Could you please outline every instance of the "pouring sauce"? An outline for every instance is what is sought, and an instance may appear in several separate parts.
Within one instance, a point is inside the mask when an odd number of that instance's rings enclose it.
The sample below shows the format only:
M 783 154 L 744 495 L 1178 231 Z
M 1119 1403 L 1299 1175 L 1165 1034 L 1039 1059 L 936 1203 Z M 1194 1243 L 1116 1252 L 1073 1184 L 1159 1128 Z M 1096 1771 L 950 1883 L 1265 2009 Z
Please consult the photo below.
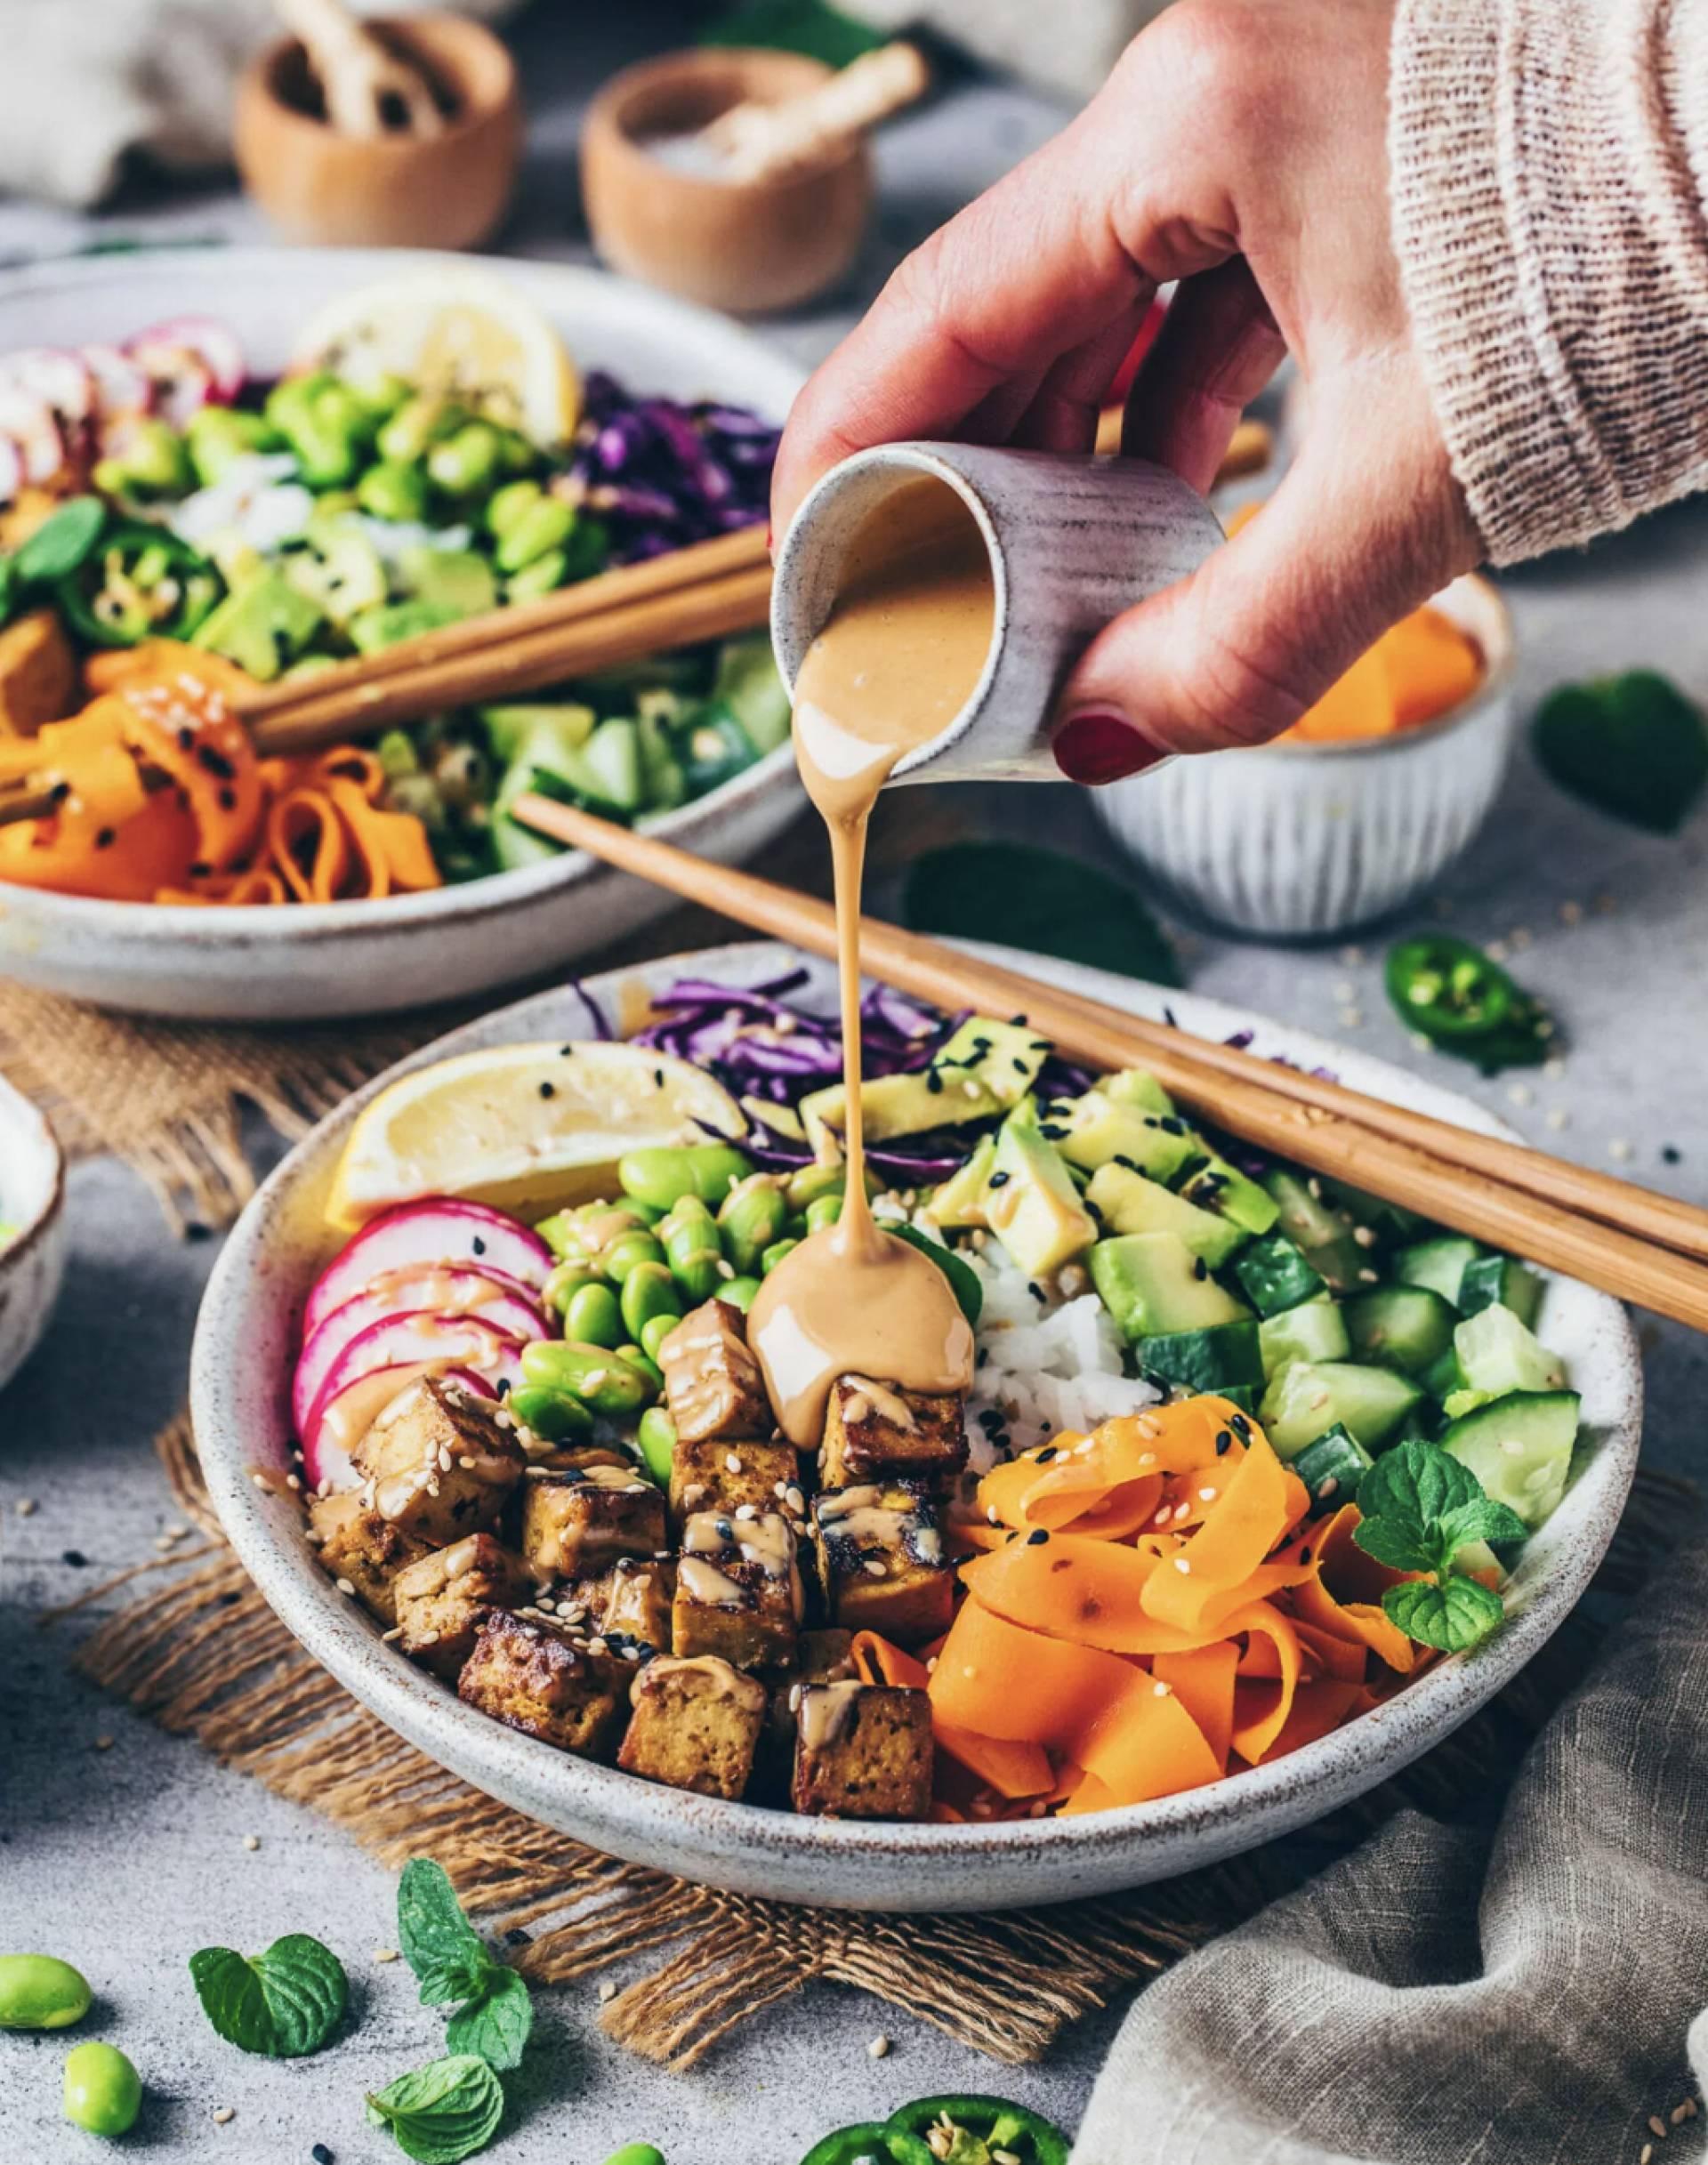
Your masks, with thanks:
M 866 1191 L 862 1115 L 859 974 L 860 893 L 867 821 L 878 793 L 906 753 L 940 734 L 971 696 L 988 656 L 995 624 L 995 590 L 987 548 L 971 511 L 947 484 L 924 475 L 888 496 L 858 528 L 834 610 L 804 658 L 797 680 L 793 734 L 802 781 L 829 831 L 834 882 L 846 1113 L 844 1203 L 838 1220 L 808 1236 L 764 1278 L 750 1312 L 748 1334 L 782 1431 L 802 1450 L 819 1443 L 831 1387 L 848 1372 L 882 1379 L 900 1390 L 936 1394 L 966 1391 L 973 1378 L 974 1337 L 945 1274 L 927 1256 L 875 1224 Z

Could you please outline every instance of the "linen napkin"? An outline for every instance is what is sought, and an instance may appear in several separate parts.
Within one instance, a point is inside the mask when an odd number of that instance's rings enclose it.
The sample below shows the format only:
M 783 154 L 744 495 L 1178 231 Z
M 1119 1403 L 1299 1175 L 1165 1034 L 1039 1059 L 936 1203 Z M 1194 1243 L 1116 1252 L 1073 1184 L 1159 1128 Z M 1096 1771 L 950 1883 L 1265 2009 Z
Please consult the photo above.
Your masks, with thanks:
M 1679 1549 L 1623 1622 L 1590 1677 L 1538 1737 L 1499 1811 L 1479 1826 L 1446 1825 L 1413 1812 L 1390 1821 L 1369 1844 L 1148 1988 L 1129 2015 L 1097 2084 L 1071 2165 L 1636 2165 L 1648 2144 L 1656 2165 L 1701 2160 L 1707 2118 L 1671 2119 L 1708 2070 L 1708 1548 Z

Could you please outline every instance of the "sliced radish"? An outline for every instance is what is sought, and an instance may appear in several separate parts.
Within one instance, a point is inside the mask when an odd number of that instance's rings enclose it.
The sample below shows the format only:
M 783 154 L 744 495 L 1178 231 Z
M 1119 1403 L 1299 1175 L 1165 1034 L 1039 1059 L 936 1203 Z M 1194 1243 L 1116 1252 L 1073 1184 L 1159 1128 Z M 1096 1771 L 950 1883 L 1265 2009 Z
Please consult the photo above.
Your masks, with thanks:
M 357 1444 L 388 1406 L 411 1385 L 425 1375 L 457 1384 L 471 1396 L 489 1400 L 496 1395 L 491 1382 L 475 1370 L 427 1361 L 378 1370 L 359 1380 L 326 1408 L 304 1445 L 302 1456 L 306 1478 L 311 1488 L 339 1491 L 356 1487 L 359 1480 L 351 1455 Z
M 81 358 L 95 385 L 95 416 L 102 423 L 121 415 L 141 414 L 150 409 L 153 385 L 146 369 L 115 345 L 93 344 L 81 348 Z
M 129 340 L 125 351 L 145 369 L 156 386 L 162 411 L 178 426 L 203 404 L 232 402 L 242 389 L 246 372 L 242 348 L 230 330 L 212 318 L 187 315 L 157 325 Z
M 0 435 L 11 439 L 20 456 L 26 482 L 42 487 L 52 482 L 66 463 L 67 446 L 52 408 L 40 397 L 16 385 L 0 382 Z
M 303 1348 L 292 1384 L 293 1414 L 300 1433 L 306 1429 L 309 1416 L 331 1372 L 352 1340 L 375 1324 L 396 1316 L 429 1313 L 443 1316 L 476 1316 L 502 1332 L 528 1340 L 551 1335 L 545 1316 L 514 1280 L 501 1284 L 479 1273 L 432 1265 L 387 1274 L 325 1318 Z
M 306 1429 L 311 1431 L 324 1409 L 355 1380 L 382 1367 L 426 1362 L 470 1366 L 487 1375 L 496 1385 L 503 1378 L 520 1379 L 519 1353 L 523 1337 L 472 1316 L 441 1316 L 430 1309 L 385 1316 L 364 1328 L 344 1348 L 330 1368 L 310 1408 Z
M 377 1276 L 402 1269 L 440 1264 L 501 1272 L 533 1289 L 543 1287 L 554 1260 L 542 1239 L 514 1218 L 483 1204 L 447 1198 L 428 1198 L 392 1207 L 371 1219 L 325 1270 L 309 1295 L 302 1321 L 305 1343 L 328 1315 L 369 1286 Z
M 0 435 L 0 507 L 14 502 L 24 484 L 24 464 L 19 448 L 9 437 Z
M 39 347 L 19 350 L 0 357 L 0 384 L 34 395 L 46 404 L 68 432 L 76 432 L 92 418 L 97 407 L 97 385 L 93 375 L 80 353 L 71 350 Z

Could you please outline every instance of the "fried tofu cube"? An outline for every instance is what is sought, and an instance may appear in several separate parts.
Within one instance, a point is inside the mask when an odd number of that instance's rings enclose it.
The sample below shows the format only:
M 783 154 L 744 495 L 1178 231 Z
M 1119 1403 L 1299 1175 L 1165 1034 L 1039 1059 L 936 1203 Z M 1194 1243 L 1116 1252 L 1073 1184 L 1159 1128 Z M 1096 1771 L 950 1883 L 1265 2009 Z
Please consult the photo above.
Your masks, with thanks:
M 769 1696 L 762 1684 L 717 1656 L 681 1659 L 663 1655 L 642 1669 L 632 1687 L 632 1712 L 616 1764 L 624 1770 L 668 1785 L 733 1800 L 741 1798 L 749 1784 Z
M 704 1510 L 731 1512 L 743 1505 L 801 1519 L 806 1504 L 801 1486 L 799 1455 L 787 1441 L 710 1437 L 689 1441 L 679 1437 L 673 1451 L 669 1489 L 670 1521 L 679 1529 L 691 1514 Z
M 512 1607 L 532 1599 L 536 1583 L 522 1562 L 489 1533 L 479 1533 L 421 1557 L 397 1573 L 393 1586 L 399 1646 L 403 1652 L 447 1679 L 454 1678 L 471 1652 L 479 1629 L 495 1609 Z
M 832 1628 L 802 1630 L 798 1637 L 795 1663 L 777 1681 L 771 1695 L 756 1769 L 755 1787 L 786 1802 L 796 1736 L 798 1703 L 805 1687 L 851 1679 L 857 1674 L 851 1654 L 852 1633 L 845 1630 Z
M 309 1512 L 310 1541 L 325 1568 L 342 1590 L 351 1594 L 388 1629 L 396 1622 L 394 1581 L 402 1569 L 430 1553 L 429 1544 L 407 1533 L 363 1504 L 359 1493 L 345 1492 L 312 1500 Z
M 679 1437 L 692 1443 L 716 1437 L 754 1439 L 771 1436 L 775 1424 L 757 1362 L 746 1342 L 745 1316 L 733 1304 L 713 1298 L 686 1316 L 660 1344 L 658 1360 L 664 1374 L 667 1409 Z
M 584 1636 L 533 1612 L 521 1616 L 496 1610 L 485 1621 L 458 1680 L 458 1695 L 467 1703 L 511 1727 L 576 1755 L 609 1760 L 625 1726 L 632 1668 L 602 1649 L 596 1651 Z
M 823 1486 L 834 1489 L 907 1476 L 940 1483 L 962 1469 L 967 1458 L 962 1398 L 956 1394 L 911 1393 L 851 1373 L 834 1381 L 829 1399 L 820 1461 Z
M 690 1515 L 684 1526 L 672 1615 L 672 1653 L 683 1658 L 714 1654 L 741 1668 L 782 1667 L 793 1661 L 803 1606 L 795 1533 L 791 1523 L 779 1513 L 757 1514 L 750 1505 L 731 1513 L 705 1512 Z
M 923 1691 L 845 1681 L 805 1687 L 801 1693 L 792 1796 L 795 1810 L 804 1815 L 919 1821 L 930 1815 L 933 1763 L 933 1737 L 929 1698 Z
M 520 1546 L 523 1556 L 541 1578 L 578 1578 L 600 1575 L 620 1556 L 647 1557 L 666 1547 L 665 1496 L 631 1464 L 616 1467 L 594 1465 L 560 1471 L 531 1469 L 524 1485 L 521 1505 Z
M 672 1644 L 672 1613 L 677 1570 L 673 1559 L 649 1557 L 619 1558 L 599 1583 L 599 1606 L 591 1611 L 600 1632 L 609 1640 L 631 1640 L 664 1652 Z
M 947 1630 L 953 1613 L 953 1575 L 946 1557 L 940 1528 L 924 1482 L 892 1481 L 861 1485 L 819 1493 L 812 1503 L 813 1536 L 819 1576 L 828 1610 L 836 1623 L 852 1631 L 869 1629 L 904 1645 L 920 1644 Z
M 502 1412 L 438 1378 L 422 1378 L 399 1396 L 361 1438 L 352 1456 L 363 1480 L 362 1499 L 381 1516 L 421 1540 L 438 1545 L 494 1524 L 523 1472 L 527 1459 Z

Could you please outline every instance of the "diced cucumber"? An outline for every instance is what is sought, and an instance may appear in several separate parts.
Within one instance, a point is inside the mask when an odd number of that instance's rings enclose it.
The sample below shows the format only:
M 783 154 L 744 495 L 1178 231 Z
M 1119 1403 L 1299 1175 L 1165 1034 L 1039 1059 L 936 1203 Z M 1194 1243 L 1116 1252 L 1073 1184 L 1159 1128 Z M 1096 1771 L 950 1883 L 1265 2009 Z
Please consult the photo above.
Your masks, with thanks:
M 1260 1325 L 1260 1346 L 1267 1378 L 1271 1379 L 1290 1364 L 1334 1362 L 1348 1358 L 1352 1349 L 1342 1312 L 1325 1292 L 1276 1316 L 1264 1317 Z
M 1374 1462 L 1369 1453 L 1343 1426 L 1335 1425 L 1306 1446 L 1292 1463 L 1315 1506 L 1336 1509 L 1355 1501 L 1361 1478 Z
M 1315 1299 L 1325 1291 L 1325 1283 L 1297 1246 L 1285 1234 L 1276 1232 L 1249 1243 L 1232 1266 L 1233 1274 L 1260 1316 L 1273 1316 Z
M 1280 1457 L 1289 1460 L 1339 1422 L 1369 1451 L 1380 1451 L 1422 1396 L 1414 1383 L 1390 1370 L 1343 1362 L 1317 1364 L 1297 1364 L 1286 1367 L 1271 1381 L 1261 1403 L 1261 1416 L 1267 1435 Z
M 727 642 L 719 656 L 711 696 L 728 704 L 742 725 L 756 750 L 763 753 L 789 740 L 792 702 L 776 665 L 769 638 L 762 632 Z
M 1511 1392 L 1484 1404 L 1447 1427 L 1441 1446 L 1475 1473 L 1489 1498 L 1509 1505 L 1533 1531 L 1551 1515 L 1564 1493 L 1578 1425 L 1580 1400 L 1575 1392 L 1559 1390 L 1543 1392 Z
M 1456 1304 L 1467 1317 L 1497 1302 L 1514 1313 L 1526 1326 L 1533 1326 L 1540 1306 L 1542 1282 L 1524 1265 L 1503 1255 L 1486 1255 L 1467 1265 L 1460 1282 Z
M 1167 1184 L 1201 1150 L 1188 1126 L 1171 1114 L 1160 1115 L 1118 1103 L 1100 1087 L 1075 1099 L 1052 1101 L 1043 1109 L 1043 1132 L 1071 1163 L 1091 1171 L 1109 1162 L 1120 1163 L 1150 1179 Z
M 1393 1275 L 1400 1283 L 1424 1286 L 1458 1307 L 1461 1283 L 1466 1269 L 1486 1252 L 1475 1242 L 1462 1235 L 1446 1235 L 1415 1243 L 1399 1252 L 1393 1260 Z
M 1416 1213 L 1340 1181 L 1333 1185 L 1333 1203 L 1358 1224 L 1368 1227 L 1384 1247 L 1398 1242 L 1414 1242 L 1429 1231 L 1428 1222 Z
M 1162 1117 L 1173 1117 L 1177 1108 L 1169 1094 L 1151 1074 L 1142 1069 L 1130 1067 L 1102 1077 L 1100 1087 L 1115 1103 Z
M 1216 1393 L 1258 1385 L 1262 1380 L 1256 1323 L 1249 1320 L 1142 1339 L 1138 1354 L 1141 1371 L 1190 1393 Z
M 1497 1304 L 1484 1308 L 1458 1324 L 1454 1333 L 1454 1348 L 1463 1380 L 1462 1387 L 1447 1396 L 1445 1403 L 1449 1417 L 1457 1418 L 1478 1404 L 1515 1392 L 1547 1393 L 1560 1390 L 1565 1381 L 1563 1367 L 1513 1312 Z
M 627 813 L 638 812 L 643 801 L 641 763 L 638 724 L 631 718 L 614 718 L 597 725 L 577 755 L 587 793 Z
M 676 753 L 669 727 L 657 713 L 642 711 L 636 717 L 644 805 L 650 813 L 678 809 L 688 798 L 687 775 Z
M 1442 1401 L 1468 1387 L 1455 1350 L 1450 1346 L 1428 1369 L 1422 1379 L 1431 1397 Z
M 1223 1385 L 1214 1395 L 1226 1400 L 1242 1412 L 1255 1418 L 1261 1388 L 1257 1384 L 1248 1385 Z
M 1204 1265 L 1174 1233 L 1156 1232 L 1101 1239 L 1091 1250 L 1089 1260 L 1094 1286 L 1117 1326 L 1131 1342 L 1152 1336 L 1204 1331 L 1246 1319 L 1248 1311 L 1209 1276 Z
M 1272 1167 L 1263 1177 L 1263 1186 L 1277 1207 L 1279 1229 L 1304 1252 L 1330 1245 L 1346 1233 L 1346 1223 L 1322 1197 L 1320 1181 L 1312 1181 L 1284 1167 Z
M 1394 1367 L 1411 1376 L 1422 1378 L 1452 1345 L 1458 1320 L 1456 1309 L 1438 1293 L 1420 1285 L 1382 1287 L 1347 1303 L 1345 1321 L 1358 1360 Z
M 527 743 L 534 764 L 553 766 L 541 748 L 554 745 L 563 757 L 580 750 L 592 732 L 598 719 L 593 709 L 586 704 L 540 701 L 492 704 L 478 709 L 479 718 L 486 728 L 494 757 L 505 765 L 517 759 Z M 568 769 L 562 770 L 565 779 L 569 779 Z
M 1204 1166 L 1195 1171 L 1182 1182 L 1180 1192 L 1198 1207 L 1217 1212 L 1248 1235 L 1265 1235 L 1275 1226 L 1280 1214 L 1278 1203 L 1261 1187 L 1220 1156 L 1211 1154 Z
M 1111 1162 L 1096 1171 L 1086 1191 L 1087 1199 L 1109 1233 L 1116 1235 L 1166 1230 L 1177 1234 L 1194 1254 L 1202 1257 L 1212 1268 L 1219 1268 L 1242 1245 L 1247 1236 L 1237 1225 L 1123 1166 Z

